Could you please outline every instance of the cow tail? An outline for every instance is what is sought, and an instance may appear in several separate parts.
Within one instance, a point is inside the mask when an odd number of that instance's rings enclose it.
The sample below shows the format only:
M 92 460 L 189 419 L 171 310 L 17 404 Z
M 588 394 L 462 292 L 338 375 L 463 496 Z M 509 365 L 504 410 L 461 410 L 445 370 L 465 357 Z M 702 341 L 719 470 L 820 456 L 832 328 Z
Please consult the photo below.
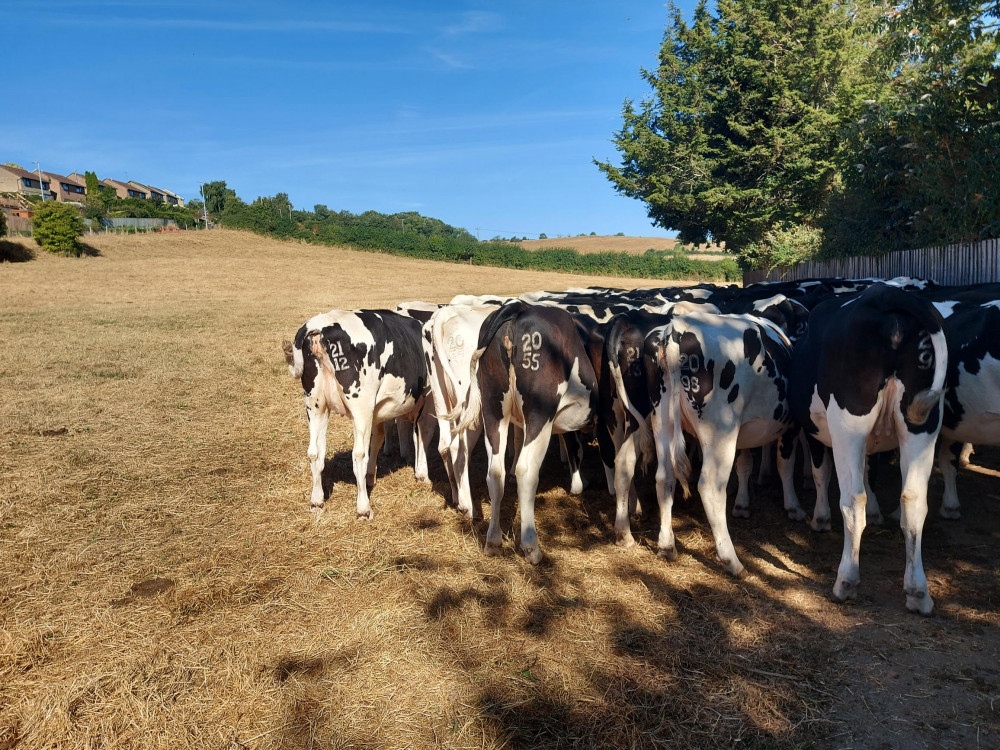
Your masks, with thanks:
M 459 405 L 444 417 L 452 422 L 458 421 L 452 428 L 453 435 L 473 427 L 478 421 L 482 406 L 482 396 L 478 378 L 478 366 L 481 358 L 503 325 L 509 322 L 524 310 L 526 306 L 523 302 L 515 302 L 502 306 L 488 316 L 481 327 L 477 347 L 470 361 L 470 388 L 465 404 Z
M 440 314 L 436 313 L 431 319 L 431 340 L 433 355 L 433 359 L 444 372 L 444 378 L 436 378 L 440 390 L 444 398 L 445 409 L 453 410 L 460 406 L 457 402 L 457 395 L 454 390 L 453 386 L 455 375 L 450 362 L 444 340 L 444 334 L 445 316 L 451 314 L 450 308 L 442 308 Z M 456 417 L 448 416 L 453 412 L 449 411 L 449 415 L 438 415 L 439 418 L 454 421 Z
M 927 356 L 933 356 L 934 375 L 929 389 L 916 393 L 907 410 L 906 418 L 911 424 L 918 425 L 924 424 L 934 406 L 939 403 L 944 391 L 947 372 L 948 353 L 941 315 L 925 299 L 913 293 L 892 286 L 888 286 L 882 291 L 886 301 L 882 305 L 883 309 L 891 307 L 893 311 L 907 315 L 915 320 L 926 332 L 929 337 L 929 350 L 924 344 L 923 338 L 918 345 L 918 356 L 922 359 Z M 890 341 L 890 345 L 895 349 L 898 343 Z
M 316 330 L 310 330 L 306 337 L 308 339 L 310 352 L 317 362 L 318 373 L 317 378 L 317 386 L 319 390 L 320 408 L 325 406 L 341 416 L 347 415 L 347 409 L 339 389 L 334 367 L 325 346 L 322 331 Z
M 294 341 L 283 340 L 282 346 L 286 362 L 292 377 L 299 379 L 302 377 L 304 366 L 303 347 L 305 343 L 306 333 L 306 327 L 304 324 L 297 332 Z
M 690 497 L 689 477 L 691 470 L 691 464 L 686 451 L 686 444 L 682 426 L 681 409 L 681 400 L 683 393 L 680 381 L 680 344 L 675 342 L 669 329 L 664 334 L 660 347 L 660 364 L 664 373 L 664 381 L 666 388 L 660 399 L 662 417 L 669 437 L 668 454 L 675 478 L 679 483 L 685 498 Z
M 947 367 L 947 346 L 944 331 L 940 326 L 934 334 L 929 332 L 931 348 L 934 359 L 934 374 L 931 387 L 916 394 L 907 409 L 907 420 L 914 425 L 921 425 L 925 423 L 933 407 L 940 402 L 944 389 Z
M 629 324 L 628 318 L 619 315 L 613 323 L 605 339 L 605 355 L 616 389 L 625 407 L 637 424 L 637 429 L 640 453 L 644 463 L 653 459 L 655 452 L 654 442 L 651 430 L 646 420 L 633 405 L 627 394 L 620 368 L 620 355 L 621 341 Z

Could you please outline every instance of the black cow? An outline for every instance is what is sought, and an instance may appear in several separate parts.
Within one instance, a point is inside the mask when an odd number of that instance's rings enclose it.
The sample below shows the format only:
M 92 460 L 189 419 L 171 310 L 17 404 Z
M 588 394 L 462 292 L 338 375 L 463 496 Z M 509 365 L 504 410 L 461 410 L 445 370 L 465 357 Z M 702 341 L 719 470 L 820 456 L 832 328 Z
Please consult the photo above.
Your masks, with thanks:
M 874 284 L 862 293 L 828 300 L 813 309 L 806 334 L 794 349 L 791 382 L 791 405 L 794 418 L 802 425 L 810 438 L 832 448 L 841 494 L 840 503 L 844 520 L 844 550 L 832 596 L 839 601 L 855 597 L 860 578 L 859 559 L 861 535 L 866 523 L 867 454 L 899 448 L 902 473 L 901 521 L 906 547 L 904 590 L 908 609 L 926 614 L 933 610 L 921 559 L 921 536 L 927 508 L 927 486 L 934 459 L 934 447 L 940 427 L 948 355 L 941 317 L 931 304 L 914 293 L 884 284 Z M 824 452 L 821 445 L 813 458 L 817 468 Z M 823 513 L 818 493 L 815 519 Z

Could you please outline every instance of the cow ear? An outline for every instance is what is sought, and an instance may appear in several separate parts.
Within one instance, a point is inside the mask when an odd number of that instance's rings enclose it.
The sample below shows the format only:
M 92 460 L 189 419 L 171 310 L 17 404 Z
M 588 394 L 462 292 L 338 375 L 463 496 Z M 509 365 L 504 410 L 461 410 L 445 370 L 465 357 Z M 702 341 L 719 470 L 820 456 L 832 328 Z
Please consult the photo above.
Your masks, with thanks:
M 282 343 L 282 347 L 286 361 L 289 366 L 292 366 L 294 361 L 293 352 L 293 346 L 292 342 L 288 340 L 284 340 Z

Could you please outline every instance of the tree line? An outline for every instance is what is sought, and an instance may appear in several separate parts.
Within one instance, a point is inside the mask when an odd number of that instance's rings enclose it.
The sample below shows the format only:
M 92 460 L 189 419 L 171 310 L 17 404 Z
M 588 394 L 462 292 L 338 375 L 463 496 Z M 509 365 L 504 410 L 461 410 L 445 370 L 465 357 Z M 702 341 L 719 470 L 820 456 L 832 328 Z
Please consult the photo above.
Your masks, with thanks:
M 616 252 L 581 254 L 572 249 L 562 248 L 528 251 L 518 244 L 506 241 L 479 241 L 468 230 L 451 226 L 441 220 L 410 212 L 390 214 L 368 211 L 359 214 L 333 210 L 322 204 L 315 205 L 312 211 L 295 210 L 286 192 L 245 202 L 223 180 L 203 184 L 205 207 L 211 219 L 224 227 L 245 230 L 282 239 L 295 239 L 309 243 L 352 247 L 357 249 L 416 258 L 510 268 L 649 278 L 689 278 L 736 281 L 742 276 L 735 260 L 711 261 L 692 260 L 680 249 L 674 252 L 650 250 L 641 255 Z
M 682 243 L 722 242 L 748 267 L 766 268 L 811 257 L 870 254 L 1000 236 L 1000 47 L 997 31 L 1000 0 L 907 0 L 891 2 L 820 2 L 816 0 L 717 0 L 712 8 L 702 0 L 688 22 L 673 5 L 655 67 L 640 71 L 652 94 L 638 103 L 626 99 L 622 109 L 623 125 L 613 138 L 621 163 L 594 160 L 618 192 L 643 201 L 654 224 L 678 231 Z

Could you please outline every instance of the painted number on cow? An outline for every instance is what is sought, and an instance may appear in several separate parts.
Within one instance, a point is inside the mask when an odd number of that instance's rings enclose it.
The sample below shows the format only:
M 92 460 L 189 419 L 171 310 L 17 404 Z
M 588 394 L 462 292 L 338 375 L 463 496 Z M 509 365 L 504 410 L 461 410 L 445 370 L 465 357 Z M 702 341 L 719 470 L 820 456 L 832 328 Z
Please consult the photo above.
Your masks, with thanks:
M 918 344 L 918 369 L 929 369 L 934 365 L 933 354 L 933 350 L 930 332 L 924 331 L 922 336 Z
M 348 359 L 343 353 L 343 346 L 342 342 L 336 342 L 330 349 L 330 358 L 335 371 L 341 371 L 348 368 Z
M 464 337 L 459 334 L 453 336 L 449 336 L 447 340 L 447 348 L 449 352 L 455 352 L 464 349 Z
M 689 355 L 682 353 L 680 357 L 680 365 L 681 373 L 680 382 L 683 389 L 690 393 L 697 393 L 700 389 L 700 383 L 699 378 L 696 374 L 701 368 L 700 356 L 696 354 Z
M 521 367 L 535 371 L 539 369 L 540 363 L 539 359 L 540 355 L 539 351 L 542 344 L 542 336 L 537 330 L 532 332 L 523 334 L 521 342 L 523 356 L 521 362 Z

